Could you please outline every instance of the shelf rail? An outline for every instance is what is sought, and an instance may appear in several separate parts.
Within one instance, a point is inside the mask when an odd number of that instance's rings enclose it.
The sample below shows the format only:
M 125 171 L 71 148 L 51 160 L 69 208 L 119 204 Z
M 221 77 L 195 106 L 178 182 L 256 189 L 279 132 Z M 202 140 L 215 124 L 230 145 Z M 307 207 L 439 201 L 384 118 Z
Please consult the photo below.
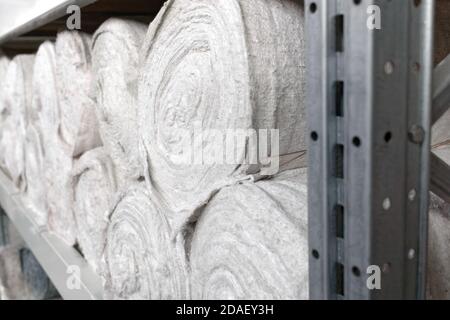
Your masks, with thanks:
M 434 1 L 342 0 L 306 0 L 307 63 L 308 69 L 307 100 L 310 129 L 309 166 L 309 201 L 310 299 L 423 299 L 425 295 L 425 278 L 430 160 L 430 131 L 432 96 Z
M 47 229 L 38 227 L 31 218 L 30 211 L 24 204 L 20 195 L 12 193 L 14 189 L 12 183 L 0 170 L 0 205 L 3 209 L 41 265 L 48 275 L 62 297 L 68 300 L 99 300 L 103 298 L 103 289 L 102 282 L 99 276 L 94 273 L 92 269 L 76 249 L 66 244 L 56 236 L 50 233 Z

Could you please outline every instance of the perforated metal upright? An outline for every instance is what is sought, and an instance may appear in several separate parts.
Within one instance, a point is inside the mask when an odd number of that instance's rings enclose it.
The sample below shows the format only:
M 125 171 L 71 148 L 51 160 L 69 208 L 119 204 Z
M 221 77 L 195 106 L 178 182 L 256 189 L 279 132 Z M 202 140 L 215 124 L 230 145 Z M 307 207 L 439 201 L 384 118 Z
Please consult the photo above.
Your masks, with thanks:
M 425 293 L 425 279 L 430 150 L 430 129 L 432 97 L 434 0 L 307 0 L 305 4 L 308 56 L 307 101 L 311 136 L 309 150 L 309 235 L 310 257 L 310 299 L 422 299 Z M 370 275 L 376 274 L 377 267 L 381 272 L 381 289 L 367 286 Z

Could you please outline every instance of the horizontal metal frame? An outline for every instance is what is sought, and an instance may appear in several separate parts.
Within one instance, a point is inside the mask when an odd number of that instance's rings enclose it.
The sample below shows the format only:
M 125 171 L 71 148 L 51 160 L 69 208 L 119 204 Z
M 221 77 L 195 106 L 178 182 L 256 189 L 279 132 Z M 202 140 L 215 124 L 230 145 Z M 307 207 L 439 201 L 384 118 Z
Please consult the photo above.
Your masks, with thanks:
M 21 12 L 11 12 L 11 16 L 24 17 L 23 19 L 17 19 L 12 25 L 2 26 L 5 31 L 0 36 L 0 44 L 40 27 L 67 14 L 66 10 L 71 5 L 78 5 L 79 7 L 83 7 L 98 1 L 96 0 L 58 0 L 54 1 L 54 5 L 44 12 L 42 8 L 35 6 L 28 9 L 20 8 Z M 23 10 L 30 10 L 25 15 Z
M 0 205 L 4 210 L 39 262 L 48 275 L 63 298 L 69 300 L 95 300 L 103 298 L 103 290 L 101 278 L 94 273 L 92 269 L 76 249 L 67 245 L 60 239 L 45 229 L 39 228 L 30 217 L 29 209 L 24 206 L 19 195 L 11 193 L 14 189 L 12 184 L 2 171 L 0 171 Z M 70 283 L 73 283 L 74 278 L 80 284 L 79 288 L 72 289 L 67 284 L 70 276 Z M 79 270 L 72 269 L 75 265 Z

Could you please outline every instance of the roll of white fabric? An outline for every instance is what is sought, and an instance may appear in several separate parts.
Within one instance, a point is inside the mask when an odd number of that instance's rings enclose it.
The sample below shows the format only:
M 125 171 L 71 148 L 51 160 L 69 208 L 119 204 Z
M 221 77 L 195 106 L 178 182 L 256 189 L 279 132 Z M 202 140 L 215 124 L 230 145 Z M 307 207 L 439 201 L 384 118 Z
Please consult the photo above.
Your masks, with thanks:
M 427 272 L 428 278 L 428 298 L 433 299 L 450 299 L 450 280 L 449 276 L 450 272 L 450 253 L 449 249 L 450 239 L 450 205 L 433 194 L 431 197 L 431 202 L 429 220 L 429 232 L 428 255 L 428 268 Z
M 4 55 L 4 54 L 0 49 L 0 83 L 3 82 L 5 74 L 6 74 L 7 68 L 9 63 L 9 59 L 8 57 Z
M 288 154 L 304 150 L 306 146 L 305 132 L 306 128 L 304 102 L 304 40 L 303 1 L 253 0 L 169 0 L 150 27 L 142 51 L 142 66 L 138 97 L 138 119 L 146 176 L 173 214 L 169 217 L 173 226 L 182 225 L 196 209 L 204 205 L 215 192 L 224 186 L 249 178 L 247 174 L 259 172 L 262 161 L 254 161 L 255 151 L 265 156 L 277 156 L 277 142 L 280 154 Z M 268 146 L 264 142 L 263 135 L 268 133 L 258 129 L 278 129 L 279 139 L 273 134 L 273 142 Z M 237 141 L 233 136 L 243 131 L 249 135 Z M 263 152 L 266 146 L 271 152 Z
M 72 186 L 74 194 L 74 214 L 77 227 L 77 240 L 85 257 L 97 273 L 100 269 L 103 251 L 105 244 L 110 210 L 117 190 L 117 186 L 114 166 L 110 157 L 102 147 L 86 152 L 79 160 L 75 162 L 73 174 Z
M 1 248 L 0 249 L 0 295 L 2 300 L 8 300 L 25 299 L 26 290 L 25 283 L 21 270 L 20 255 L 19 256 L 20 247 L 16 246 L 6 246 Z
M 8 67 L 9 63 L 9 59 L 4 55 L 2 51 L 0 51 L 0 144 L 2 141 L 2 131 L 4 119 L 3 113 L 5 106 L 4 100 L 3 100 L 2 96 L 4 88 L 3 87 L 4 80 L 5 80 Z M 0 169 L 6 169 L 4 168 L 5 166 L 3 156 L 0 156 Z M 2 145 L 0 145 L 0 152 L 3 153 Z
M 56 90 L 55 69 L 55 54 L 54 43 L 47 41 L 40 46 L 35 59 L 33 75 L 32 103 L 28 117 L 28 121 L 26 133 L 26 145 L 25 162 L 27 186 L 26 197 L 27 203 L 30 208 L 36 223 L 40 226 L 46 225 L 47 221 L 47 195 L 46 191 L 47 187 L 52 182 L 45 179 L 49 178 L 53 180 L 52 171 L 47 178 L 48 167 L 46 160 L 52 163 L 50 158 L 45 158 L 46 149 L 56 148 L 60 146 L 57 143 L 58 130 L 59 108 L 58 98 Z M 49 156 L 53 152 L 48 152 Z
M 450 299 L 450 253 L 449 249 L 450 239 L 450 204 L 432 194 L 431 201 L 429 219 L 429 233 L 428 256 L 428 296 L 432 299 Z M 450 110 L 433 126 L 432 143 L 432 151 L 443 160 L 450 165 Z
M 139 159 L 138 146 L 137 117 L 137 83 L 139 67 L 139 52 L 148 27 L 143 24 L 131 21 L 112 18 L 101 25 L 94 35 L 92 47 L 92 55 L 95 83 L 96 109 L 100 127 L 100 133 L 105 146 L 112 158 L 117 170 L 118 180 L 121 186 L 126 186 L 129 180 L 136 180 L 143 174 Z
M 25 158 L 24 154 L 26 129 L 28 118 L 27 113 L 31 105 L 31 95 L 34 55 L 18 55 L 9 63 L 7 73 L 4 79 L 2 96 L 3 116 L 1 132 L 2 166 L 8 175 L 12 180 L 18 191 L 24 191 L 26 187 L 25 172 Z
M 194 299 L 308 299 L 307 186 L 306 169 L 299 169 L 285 172 L 272 180 L 256 182 L 246 182 L 241 185 L 223 188 L 208 204 L 198 220 L 192 240 L 190 258 L 192 273 L 192 294 Z
M 84 152 L 93 149 L 102 145 L 98 130 L 98 124 L 95 112 L 95 102 L 91 99 L 90 94 L 92 79 L 91 50 L 91 38 L 89 35 L 75 31 L 63 31 L 57 35 L 56 46 L 56 67 L 57 89 L 60 101 L 60 113 L 61 121 L 59 134 L 61 139 L 67 146 L 73 157 L 79 156 Z
M 57 130 L 57 134 L 53 136 L 54 140 L 46 151 L 46 162 L 49 168 L 46 173 L 47 179 L 50 183 L 47 187 L 48 225 L 51 230 L 69 245 L 74 245 L 76 238 L 76 228 L 73 213 L 73 193 L 71 180 L 73 165 L 73 158 L 81 155 L 88 150 L 101 146 L 101 141 L 99 136 L 97 120 L 95 114 L 95 103 L 89 96 L 92 75 L 90 50 L 91 38 L 83 33 L 65 31 L 58 34 L 55 46 L 56 66 L 56 84 L 59 106 L 59 116 Z
M 133 186 L 121 196 L 111 215 L 111 220 L 108 230 L 105 252 L 106 267 L 104 274 L 106 281 L 105 289 L 107 298 L 118 299 L 189 299 L 189 290 L 186 259 L 183 242 L 179 236 L 176 240 L 170 237 L 170 230 L 162 208 L 151 199 L 145 185 L 141 183 Z
M 3 82 L 5 78 L 8 66 L 10 61 L 8 57 L 4 55 L 2 51 L 0 49 L 0 85 L 3 83 Z M 1 97 L 2 87 L 0 86 L 0 97 Z M 2 105 L 0 105 L 0 111 L 2 111 Z M 1 120 L 1 113 L 0 115 L 0 122 Z

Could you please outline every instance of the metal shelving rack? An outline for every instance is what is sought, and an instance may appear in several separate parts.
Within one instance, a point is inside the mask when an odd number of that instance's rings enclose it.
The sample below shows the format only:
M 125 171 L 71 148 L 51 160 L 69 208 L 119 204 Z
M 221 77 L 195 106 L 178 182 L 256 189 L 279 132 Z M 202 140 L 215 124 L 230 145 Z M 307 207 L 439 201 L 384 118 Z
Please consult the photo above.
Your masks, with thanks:
M 0 170 L 0 203 L 5 212 L 27 244 L 54 284 L 58 291 L 64 299 L 81 300 L 102 299 L 102 285 L 100 277 L 96 275 L 86 261 L 79 253 L 76 249 L 67 245 L 57 237 L 46 230 L 38 227 L 30 217 L 29 210 L 23 203 L 20 194 L 13 194 L 14 187 L 7 177 Z M 80 284 L 72 287 L 67 285 L 68 281 L 71 277 Z M 75 265 L 77 270 L 72 269 Z
M 441 117 L 450 104 L 450 66 L 448 58 L 433 71 L 434 0 L 406 0 L 398 1 L 376 0 L 307 0 L 305 9 L 308 49 L 308 102 L 311 141 L 309 151 L 309 232 L 310 256 L 310 297 L 316 299 L 425 299 L 428 199 L 429 189 L 444 199 L 450 199 L 450 171 L 448 165 L 430 153 L 431 124 Z M 381 21 L 381 29 L 372 28 L 374 13 Z M 373 286 L 378 275 L 381 287 L 368 286 L 368 280 Z
M 308 69 L 307 96 L 311 140 L 309 152 L 309 224 L 310 256 L 310 298 L 315 299 L 420 299 L 425 297 L 425 278 L 428 198 L 429 190 L 450 202 L 450 170 L 448 165 L 430 153 L 430 128 L 445 112 L 450 104 L 450 56 L 433 70 L 433 20 L 434 0 L 305 0 Z M 18 196 L 10 193 L 12 189 L 6 177 L 0 173 L 0 203 L 65 299 L 102 299 L 101 282 L 77 251 L 46 231 L 35 227 Z M 18 21 L 5 32 L 0 32 L 0 45 L 9 42 L 4 48 L 12 54 L 35 50 L 42 41 L 54 38 L 57 30 L 64 27 L 65 8 L 72 3 L 82 7 L 91 3 L 107 3 L 100 0 L 62 1 L 43 12 L 38 10 L 24 21 Z M 110 0 L 107 7 L 86 7 L 83 13 L 86 28 L 92 32 L 105 19 L 135 7 L 124 16 L 155 15 L 164 0 L 144 4 L 135 0 L 126 3 Z M 67 290 L 67 268 L 72 265 L 81 266 L 81 290 Z M 368 290 L 366 270 L 370 266 L 378 266 L 381 272 L 381 290 Z M 371 13 L 375 13 L 379 7 L 381 16 L 381 30 L 367 28 L 367 22 Z M 104 14 L 105 8 L 115 9 Z
M 92 33 L 105 21 L 111 17 L 120 17 L 146 23 L 150 23 L 166 0 L 157 0 L 149 2 L 145 0 L 40 0 L 25 0 L 18 3 L 12 1 L 7 9 L 0 8 L 0 48 L 7 54 L 12 56 L 21 53 L 31 53 L 36 52 L 40 44 L 47 40 L 54 41 L 58 32 L 66 29 L 66 21 L 68 17 L 67 8 L 71 5 L 78 5 L 81 9 L 81 27 L 83 32 Z M 76 248 L 69 246 L 46 229 L 37 227 L 31 218 L 29 213 L 30 209 L 25 206 L 20 196 L 13 193 L 14 187 L 0 169 L 0 245 L 4 242 L 1 231 L 2 223 L 2 214 L 7 215 L 44 269 L 63 298 L 74 300 L 97 300 L 103 298 L 102 280 L 92 269 L 81 255 Z M 7 11 L 8 19 L 2 19 L 2 14 Z M 78 282 L 80 287 L 68 285 L 69 280 L 72 284 Z

